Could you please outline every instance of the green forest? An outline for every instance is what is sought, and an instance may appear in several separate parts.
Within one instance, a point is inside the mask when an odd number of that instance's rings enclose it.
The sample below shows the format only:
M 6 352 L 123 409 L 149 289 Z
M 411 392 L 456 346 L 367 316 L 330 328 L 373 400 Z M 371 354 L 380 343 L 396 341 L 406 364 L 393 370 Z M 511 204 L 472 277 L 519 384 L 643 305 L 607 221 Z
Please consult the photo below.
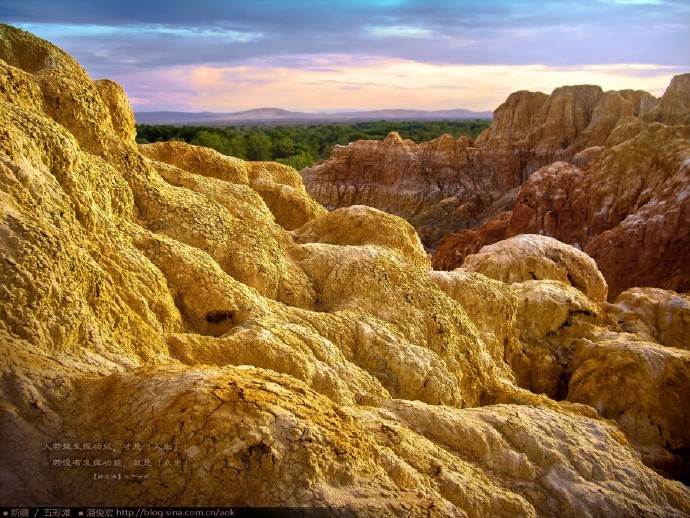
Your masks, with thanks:
M 429 141 L 447 133 L 457 138 L 463 135 L 473 139 L 489 126 L 490 120 L 478 120 L 393 122 L 389 121 L 292 125 L 288 126 L 233 126 L 223 127 L 205 126 L 137 125 L 137 142 L 142 144 L 165 141 L 180 141 L 212 148 L 224 154 L 248 160 L 262 161 L 273 160 L 293 167 L 300 170 L 328 157 L 336 144 L 344 145 L 359 139 L 382 140 L 392 131 L 396 131 L 405 139 L 410 139 L 418 143 Z

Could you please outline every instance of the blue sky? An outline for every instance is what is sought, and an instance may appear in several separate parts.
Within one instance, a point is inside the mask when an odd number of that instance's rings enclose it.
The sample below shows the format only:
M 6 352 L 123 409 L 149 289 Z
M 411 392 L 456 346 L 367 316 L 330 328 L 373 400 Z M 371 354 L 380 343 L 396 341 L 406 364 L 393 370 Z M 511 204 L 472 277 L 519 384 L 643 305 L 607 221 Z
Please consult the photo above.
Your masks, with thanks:
M 690 1 L 655 0 L 525 0 L 515 1 L 419 0 L 277 1 L 273 0 L 195 1 L 0 0 L 0 19 L 48 39 L 74 56 L 94 78 L 108 77 L 123 84 L 136 110 L 233 111 L 269 106 L 300 110 L 400 108 L 439 109 L 449 108 L 494 109 L 510 92 L 522 89 L 549 91 L 562 84 L 599 84 L 606 89 L 636 88 L 660 95 L 674 74 L 690 71 Z

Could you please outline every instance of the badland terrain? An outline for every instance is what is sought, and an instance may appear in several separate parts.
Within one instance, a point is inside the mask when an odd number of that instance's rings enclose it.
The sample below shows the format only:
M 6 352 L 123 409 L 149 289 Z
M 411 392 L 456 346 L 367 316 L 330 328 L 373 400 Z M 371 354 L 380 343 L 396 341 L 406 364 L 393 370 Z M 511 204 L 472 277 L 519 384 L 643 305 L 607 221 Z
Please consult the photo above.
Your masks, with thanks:
M 309 194 L 298 171 L 277 163 L 245 161 L 181 142 L 136 145 L 133 114 L 122 88 L 110 80 L 93 81 L 72 58 L 53 45 L 19 29 L 1 25 L 0 40 L 0 501 L 4 505 L 313 506 L 326 516 L 689 516 L 688 465 L 690 442 L 690 299 L 681 292 L 684 272 L 660 279 L 659 286 L 627 288 L 611 303 L 606 268 L 577 247 L 557 239 L 569 224 L 561 210 L 584 211 L 578 244 L 586 251 L 601 233 L 614 232 L 608 254 L 631 267 L 627 244 L 637 238 L 635 219 L 650 227 L 645 239 L 682 264 L 689 206 L 680 181 L 688 176 L 687 110 L 679 115 L 671 96 L 656 101 L 640 94 L 590 93 L 632 112 L 582 136 L 584 120 L 538 135 L 529 129 L 548 96 L 520 93 L 498 110 L 493 127 L 476 142 L 447 142 L 461 163 L 479 155 L 486 170 L 473 181 L 495 187 L 465 210 L 459 192 L 453 210 L 471 215 L 520 185 L 524 211 L 511 214 L 534 233 L 515 235 L 467 256 L 459 269 L 436 272 L 414 226 L 398 216 L 360 204 L 328 211 Z M 400 156 L 438 157 L 452 166 L 445 140 L 416 148 L 393 137 L 381 144 Z M 656 183 L 637 182 L 634 216 L 624 216 L 627 170 L 650 162 Z M 577 164 L 561 161 L 545 164 L 555 141 L 567 148 L 578 139 Z M 586 212 L 597 196 L 577 194 L 588 186 L 604 189 L 611 202 L 601 214 Z M 548 185 L 552 206 L 547 212 L 529 201 Z M 658 233 L 670 213 L 676 225 Z M 644 212 L 664 201 L 667 211 Z M 670 90 L 684 92 L 682 76 Z M 673 228 L 682 238 L 669 241 Z
M 552 237 L 582 250 L 593 258 L 608 282 L 610 299 L 630 287 L 649 286 L 687 292 L 690 286 L 690 228 L 690 73 L 674 77 L 664 95 L 658 99 L 646 92 L 629 90 L 604 92 L 600 87 L 587 85 L 560 87 L 550 94 L 522 91 L 512 94 L 495 112 L 492 125 L 475 140 L 445 136 L 420 145 L 392 133 L 384 142 L 360 141 L 336 148 L 329 159 L 302 171 L 307 190 L 329 209 L 363 203 L 404 217 L 417 229 L 424 244 L 434 252 L 434 267 L 448 270 L 462 265 L 466 256 L 478 252 L 481 247 L 520 234 L 539 234 Z

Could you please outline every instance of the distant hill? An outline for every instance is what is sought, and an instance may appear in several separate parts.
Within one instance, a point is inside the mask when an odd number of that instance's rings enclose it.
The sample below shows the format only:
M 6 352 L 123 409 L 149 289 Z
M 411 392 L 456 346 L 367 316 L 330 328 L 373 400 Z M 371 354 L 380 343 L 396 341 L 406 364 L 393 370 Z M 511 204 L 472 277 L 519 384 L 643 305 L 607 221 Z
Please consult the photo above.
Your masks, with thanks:
M 479 112 L 463 109 L 440 110 L 434 111 L 398 109 L 390 109 L 367 111 L 358 111 L 334 113 L 317 113 L 295 112 L 277 108 L 261 108 L 251 110 L 229 113 L 203 112 L 175 112 L 171 111 L 139 112 L 135 114 L 136 122 L 140 124 L 208 124 L 213 125 L 247 123 L 267 124 L 272 123 L 280 123 L 287 124 L 313 121 L 320 122 L 360 121 L 375 120 L 428 120 L 471 119 L 492 119 L 492 112 L 488 111 Z

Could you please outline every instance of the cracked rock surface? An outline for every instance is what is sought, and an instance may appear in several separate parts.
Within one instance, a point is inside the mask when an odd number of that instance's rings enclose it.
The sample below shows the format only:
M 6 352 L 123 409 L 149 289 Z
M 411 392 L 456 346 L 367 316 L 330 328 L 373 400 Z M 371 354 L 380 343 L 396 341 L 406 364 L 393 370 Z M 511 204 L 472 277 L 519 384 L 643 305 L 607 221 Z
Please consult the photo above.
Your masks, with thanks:
M 420 241 L 406 221 L 363 206 L 328 213 L 307 194 L 296 171 L 277 164 L 245 162 L 181 142 L 136 146 L 133 115 L 121 87 L 109 81 L 92 81 L 75 61 L 53 45 L 16 28 L 0 24 L 0 491 L 2 505 L 175 506 L 315 506 L 335 516 L 351 511 L 358 516 L 685 516 L 690 514 L 690 491 L 683 484 L 660 475 L 686 476 L 689 422 L 680 402 L 689 389 L 688 353 L 673 342 L 686 336 L 682 307 L 669 322 L 652 318 L 663 304 L 677 305 L 674 299 L 658 295 L 652 305 L 634 294 L 614 306 L 605 304 L 606 291 L 595 267 L 577 261 L 574 248 L 551 256 L 539 279 L 492 279 L 477 271 L 433 272 Z M 628 377 L 629 391 L 609 387 L 618 369 Z

